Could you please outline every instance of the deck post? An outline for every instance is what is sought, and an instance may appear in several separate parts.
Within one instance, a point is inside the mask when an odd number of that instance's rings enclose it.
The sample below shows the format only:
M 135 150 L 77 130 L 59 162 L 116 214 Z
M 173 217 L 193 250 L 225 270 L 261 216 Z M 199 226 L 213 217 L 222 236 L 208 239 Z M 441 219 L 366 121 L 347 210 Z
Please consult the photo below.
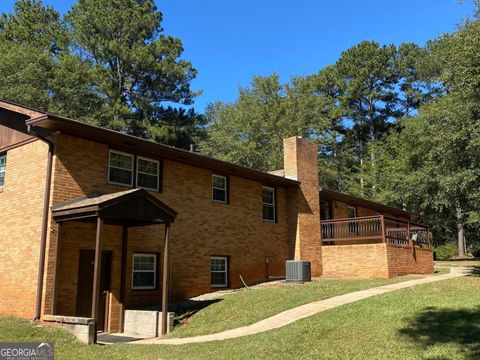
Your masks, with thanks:
M 169 292 L 169 264 L 169 233 L 170 223 L 165 223 L 164 245 L 163 258 L 163 269 L 162 292 L 162 322 L 161 335 L 164 336 L 167 332 L 168 327 L 167 320 L 168 322 Z
M 382 239 L 383 243 L 387 243 L 386 234 L 385 223 L 385 219 L 383 214 L 379 217 L 381 217 L 381 223 Z
M 408 220 L 407 225 L 407 238 L 409 247 L 414 247 L 413 240 L 411 237 L 410 232 L 410 223 Z
M 103 245 L 103 233 L 104 221 L 101 217 L 97 217 L 96 240 L 95 252 L 94 273 L 93 283 L 92 302 L 92 317 L 95 322 L 95 343 L 96 341 L 96 334 L 98 315 L 98 310 L 100 291 L 100 276 L 102 255 Z

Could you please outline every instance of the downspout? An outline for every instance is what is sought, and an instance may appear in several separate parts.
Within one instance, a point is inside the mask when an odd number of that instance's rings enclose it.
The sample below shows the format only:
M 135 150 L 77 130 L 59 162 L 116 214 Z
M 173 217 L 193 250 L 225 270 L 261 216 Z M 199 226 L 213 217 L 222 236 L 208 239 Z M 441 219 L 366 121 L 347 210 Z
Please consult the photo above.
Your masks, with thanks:
M 27 132 L 31 135 L 46 143 L 48 146 L 48 154 L 46 174 L 46 182 L 43 201 L 44 202 L 42 220 L 41 238 L 40 247 L 40 252 L 38 268 L 37 289 L 36 298 L 35 313 L 33 321 L 40 319 L 41 314 L 41 310 L 43 290 L 43 283 L 45 267 L 46 246 L 48 226 L 49 210 L 49 204 L 51 188 L 53 155 L 54 151 L 54 143 L 34 131 L 31 125 L 27 125 Z

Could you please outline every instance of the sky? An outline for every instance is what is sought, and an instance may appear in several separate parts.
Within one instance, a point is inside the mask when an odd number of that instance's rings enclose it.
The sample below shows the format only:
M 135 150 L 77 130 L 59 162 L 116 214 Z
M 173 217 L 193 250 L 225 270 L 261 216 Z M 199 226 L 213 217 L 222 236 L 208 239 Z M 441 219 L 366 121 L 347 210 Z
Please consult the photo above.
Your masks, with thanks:
M 170 0 L 166 1 L 156 0 L 157 6 L 164 16 L 163 26 L 165 34 L 181 38 L 185 49 L 183 58 L 190 61 L 198 71 L 198 76 L 192 83 L 193 89 L 203 91 L 195 100 L 195 109 L 201 113 L 209 103 L 218 100 L 229 102 L 235 101 L 239 87 L 248 87 L 253 75 L 269 75 L 275 72 L 281 76 L 282 81 L 287 81 L 294 76 L 316 73 L 323 67 L 336 61 L 343 51 L 363 40 L 373 40 L 383 44 L 413 42 L 421 45 L 443 33 L 452 32 L 462 20 L 473 14 L 473 0 L 406 0 L 396 1 L 374 0 L 303 0 L 299 1 L 283 0 Z M 64 14 L 76 0 L 43 0 L 44 4 L 51 5 Z M 15 0 L 0 0 L 0 12 L 12 12 Z

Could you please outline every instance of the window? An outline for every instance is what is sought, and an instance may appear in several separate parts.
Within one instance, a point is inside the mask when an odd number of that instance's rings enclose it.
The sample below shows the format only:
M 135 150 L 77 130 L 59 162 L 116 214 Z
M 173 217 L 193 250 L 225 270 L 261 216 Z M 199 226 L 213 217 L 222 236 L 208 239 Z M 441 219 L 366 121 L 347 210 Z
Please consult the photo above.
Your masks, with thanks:
M 222 203 L 227 203 L 227 178 L 224 176 L 217 175 L 213 175 L 212 178 L 212 197 L 213 201 L 219 202 Z
M 275 213 L 275 189 L 271 187 L 263 186 L 262 190 L 263 204 L 263 220 L 270 221 L 274 222 L 276 214 Z
M 6 155 L 0 155 L 0 188 L 2 188 L 3 187 L 5 182 L 6 166 Z
M 347 213 L 348 218 L 353 218 L 357 217 L 357 211 L 356 207 L 350 206 L 348 206 Z
M 356 218 L 357 216 L 357 211 L 356 207 L 350 206 L 348 206 L 347 210 L 347 214 L 348 218 Z M 358 226 L 357 222 L 349 222 L 348 227 L 349 225 L 349 233 L 352 234 L 358 234 Z
M 219 257 L 211 257 L 211 287 L 228 287 L 228 261 L 227 257 Z
M 134 254 L 133 257 L 132 285 L 132 289 L 156 289 L 156 284 L 157 254 Z
M 157 191 L 159 190 L 159 161 L 141 157 L 137 157 L 137 187 L 141 187 L 148 190 Z
M 331 201 L 327 200 L 320 200 L 320 210 L 321 220 L 330 220 L 332 217 L 332 208 Z
M 133 163 L 134 159 L 133 155 L 128 154 L 116 151 L 110 151 L 109 158 L 109 168 L 108 181 L 113 184 L 129 186 L 132 187 L 133 185 Z

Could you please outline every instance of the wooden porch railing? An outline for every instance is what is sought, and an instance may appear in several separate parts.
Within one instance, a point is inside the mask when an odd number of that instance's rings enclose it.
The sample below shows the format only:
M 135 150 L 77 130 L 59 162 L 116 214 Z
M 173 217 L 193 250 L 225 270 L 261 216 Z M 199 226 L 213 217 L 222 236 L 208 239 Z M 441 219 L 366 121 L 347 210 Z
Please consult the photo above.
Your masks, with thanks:
M 330 220 L 321 221 L 321 235 L 323 245 L 362 244 L 379 243 L 383 242 L 393 245 L 410 247 L 415 245 L 431 249 L 431 235 L 427 226 L 406 221 L 387 217 L 382 215 Z

